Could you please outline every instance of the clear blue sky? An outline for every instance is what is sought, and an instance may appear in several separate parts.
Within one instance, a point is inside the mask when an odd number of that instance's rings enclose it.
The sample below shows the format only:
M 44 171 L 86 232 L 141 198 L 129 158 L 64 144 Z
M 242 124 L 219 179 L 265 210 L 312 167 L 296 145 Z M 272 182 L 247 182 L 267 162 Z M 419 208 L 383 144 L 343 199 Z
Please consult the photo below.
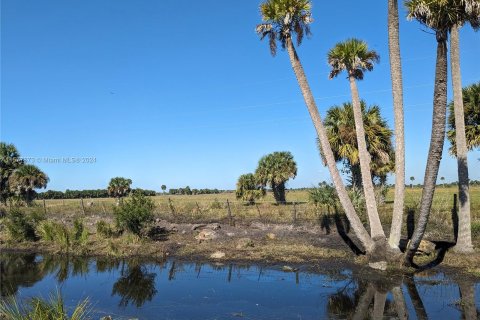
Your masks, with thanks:
M 315 144 L 315 134 L 285 51 L 279 51 L 275 59 L 270 56 L 267 41 L 260 42 L 253 29 L 260 20 L 257 0 L 253 1 L 93 0 L 47 0 L 43 1 L 1 0 L 1 140 L 15 144 L 23 156 L 35 158 L 96 157 L 96 164 L 65 164 L 36 162 L 50 177 L 49 189 L 62 190 L 67 189 L 104 188 L 112 176 L 130 177 L 135 187 L 159 190 L 162 183 L 169 187 L 216 188 L 234 188 L 238 175 L 254 171 L 260 156 L 275 151 L 291 150 L 298 165 L 298 175 L 287 187 L 307 187 L 329 178 L 327 169 L 321 164 Z M 386 3 L 366 6 L 362 1 L 339 0 L 335 2 L 313 1 L 312 38 L 305 40 L 298 50 L 322 116 L 330 106 L 350 100 L 349 85 L 343 76 L 329 81 L 326 53 L 337 42 L 353 36 L 362 39 L 380 54 L 382 62 L 359 83 L 360 96 L 370 104 L 378 104 L 393 129 L 393 118 L 387 42 Z M 406 175 L 422 182 L 430 136 L 436 40 L 415 21 L 406 21 L 403 8 L 401 14 L 401 46 L 404 72 L 406 137 Z M 464 85 L 480 80 L 480 34 L 465 26 L 461 31 L 462 76 Z M 440 173 L 448 181 L 456 180 L 456 162 L 447 152 L 447 141 Z M 480 179 L 480 153 L 477 149 L 469 155 L 471 179 Z

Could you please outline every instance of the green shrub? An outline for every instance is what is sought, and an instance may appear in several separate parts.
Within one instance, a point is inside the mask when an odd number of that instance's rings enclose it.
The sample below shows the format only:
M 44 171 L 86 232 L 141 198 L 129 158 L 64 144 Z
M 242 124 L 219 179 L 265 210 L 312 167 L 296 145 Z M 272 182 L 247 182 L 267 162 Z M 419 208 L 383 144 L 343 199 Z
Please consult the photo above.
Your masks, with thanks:
M 76 219 L 74 222 L 73 230 L 72 231 L 72 235 L 73 241 L 79 244 L 84 244 L 87 242 L 88 238 L 88 230 L 84 227 L 83 223 L 80 219 Z
M 154 201 L 138 192 L 133 192 L 126 200 L 117 207 L 114 207 L 114 212 L 116 219 L 117 227 L 121 230 L 127 230 L 137 235 L 139 235 L 145 224 L 153 220 L 153 213 L 155 206 Z
M 39 234 L 41 239 L 48 241 L 53 241 L 55 238 L 55 227 L 53 222 L 48 221 L 44 221 L 39 224 L 37 231 Z
M 334 187 L 324 182 L 318 184 L 320 185 L 316 188 L 309 191 L 309 197 L 310 201 L 314 203 L 316 207 L 321 206 L 326 208 L 329 213 L 331 209 L 335 210 L 337 207 L 338 198 Z
M 71 241 L 70 233 L 68 227 L 64 225 L 59 223 L 55 223 L 55 229 L 54 227 L 55 232 L 55 236 L 54 241 L 62 247 L 62 248 L 66 250 L 70 247 Z
M 96 223 L 96 230 L 97 234 L 105 238 L 109 238 L 113 236 L 114 234 L 114 230 L 113 232 L 112 226 L 105 221 L 103 220 L 101 220 Z
M 63 249 L 68 250 L 70 246 L 72 237 L 71 233 L 67 226 L 63 224 L 51 221 L 45 221 L 40 224 L 38 228 L 38 232 L 43 240 L 53 242 L 59 245 Z
M 35 241 L 37 238 L 35 232 L 35 221 L 32 221 L 31 217 L 25 215 L 23 211 L 18 208 L 13 208 L 7 215 L 6 227 L 11 239 L 18 242 L 25 241 Z

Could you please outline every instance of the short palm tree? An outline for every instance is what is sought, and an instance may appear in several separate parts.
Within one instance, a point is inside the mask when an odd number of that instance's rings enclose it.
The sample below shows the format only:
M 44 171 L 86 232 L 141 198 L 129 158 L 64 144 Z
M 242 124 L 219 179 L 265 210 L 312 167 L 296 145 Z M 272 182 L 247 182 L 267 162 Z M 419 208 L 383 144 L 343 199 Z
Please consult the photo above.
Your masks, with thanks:
M 37 167 L 33 165 L 22 165 L 13 172 L 9 179 L 9 188 L 17 195 L 23 197 L 28 206 L 31 204 L 35 196 L 35 189 L 46 188 L 47 184 L 49 180 L 48 176 Z
M 278 41 L 287 50 L 294 73 L 296 77 L 308 110 L 318 136 L 324 156 L 341 204 L 355 234 L 366 250 L 371 253 L 375 248 L 375 244 L 372 240 L 355 211 L 355 209 L 349 197 L 336 164 L 334 156 L 324 127 L 307 79 L 303 68 L 293 42 L 293 38 L 296 37 L 296 44 L 300 45 L 305 35 L 310 36 L 310 25 L 313 21 L 311 14 L 311 4 L 309 0 L 266 0 L 260 6 L 260 10 L 262 18 L 262 23 L 256 26 L 256 32 L 260 35 L 261 39 L 268 38 L 271 54 L 275 55 Z
M 360 171 L 359 157 L 352 103 L 344 103 L 340 106 L 333 106 L 327 111 L 327 115 L 324 120 L 324 125 L 337 162 L 342 162 L 350 173 L 353 186 L 360 189 L 362 188 L 362 179 Z M 375 105 L 368 107 L 362 99 L 361 104 L 362 114 L 366 136 L 367 149 L 372 158 L 371 169 L 371 175 L 383 180 L 389 172 L 393 172 L 393 146 L 391 141 L 393 133 L 389 128 L 386 120 L 382 118 L 379 107 Z
M 257 181 L 254 175 L 250 173 L 244 174 L 240 176 L 237 182 L 236 187 L 236 198 L 248 202 L 248 204 L 254 204 L 256 200 L 264 196 L 266 192 L 264 187 L 257 183 Z
M 286 201 L 285 196 L 285 183 L 291 178 L 295 178 L 297 173 L 297 167 L 292 154 L 289 152 L 274 152 L 263 157 L 259 161 L 258 166 L 255 172 L 255 178 L 262 187 L 270 186 L 272 190 L 275 199 L 278 204 L 285 204 Z
M 115 177 L 110 180 L 107 190 L 109 196 L 117 198 L 117 205 L 120 204 L 122 198 L 128 195 L 131 190 L 132 179 L 129 179 L 121 177 Z
M 433 199 L 440 162 L 442 156 L 445 133 L 446 114 L 447 106 L 447 42 L 449 32 L 458 24 L 462 24 L 469 19 L 475 19 L 467 5 L 472 1 L 460 0 L 409 0 L 405 2 L 408 13 L 408 19 L 415 19 L 425 26 L 433 30 L 435 33 L 437 44 L 437 51 L 433 105 L 432 131 L 426 169 L 425 168 L 424 185 L 420 206 L 419 218 L 404 258 L 404 264 L 409 266 L 413 265 L 413 257 L 423 237 L 429 217 Z
M 8 183 L 10 177 L 14 171 L 16 169 L 23 165 L 24 161 L 20 157 L 20 155 L 16 148 L 13 144 L 8 144 L 0 141 L 0 203 L 6 204 L 7 199 L 11 194 L 10 189 Z
M 364 127 L 361 106 L 356 81 L 364 79 L 364 72 L 373 70 L 374 63 L 379 62 L 379 56 L 375 51 L 369 50 L 367 44 L 363 41 L 356 39 L 350 39 L 336 44 L 328 53 L 328 62 L 331 67 L 331 71 L 329 76 L 330 80 L 346 70 L 348 76 L 352 97 L 353 111 L 361 172 L 366 203 L 366 207 L 371 229 L 371 234 L 373 239 L 384 239 L 385 235 L 378 214 L 374 191 L 373 182 L 371 176 L 371 156 L 367 149 L 365 129 Z

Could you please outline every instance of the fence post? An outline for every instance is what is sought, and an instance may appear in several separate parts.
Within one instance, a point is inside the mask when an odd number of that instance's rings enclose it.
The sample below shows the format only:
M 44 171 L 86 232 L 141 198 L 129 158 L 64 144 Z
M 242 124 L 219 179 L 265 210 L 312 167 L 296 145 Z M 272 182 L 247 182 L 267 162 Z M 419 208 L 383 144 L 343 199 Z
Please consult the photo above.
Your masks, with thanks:
M 228 213 L 229 221 L 230 226 L 234 226 L 234 223 L 233 218 L 231 212 L 229 200 L 227 198 L 227 209 Z
M 296 224 L 297 222 L 297 217 L 296 202 L 293 202 L 293 211 L 292 216 L 293 220 L 293 224 Z
M 80 202 L 81 202 L 82 211 L 85 216 L 85 209 L 83 199 L 82 197 Z
M 45 199 L 43 199 L 43 204 L 45 216 L 47 214 L 46 203 Z

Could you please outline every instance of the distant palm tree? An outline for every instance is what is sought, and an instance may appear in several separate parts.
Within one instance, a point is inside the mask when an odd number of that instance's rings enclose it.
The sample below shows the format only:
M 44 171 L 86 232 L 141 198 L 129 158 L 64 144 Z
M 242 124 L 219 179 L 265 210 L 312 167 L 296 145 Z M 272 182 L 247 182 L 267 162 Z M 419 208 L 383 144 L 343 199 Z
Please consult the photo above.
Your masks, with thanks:
M 46 188 L 47 184 L 49 180 L 48 176 L 37 167 L 33 165 L 22 165 L 13 172 L 9 179 L 9 185 L 10 189 L 17 195 L 23 197 L 27 205 L 31 205 L 32 202 L 35 196 L 35 189 Z
M 329 109 L 324 120 L 324 125 L 337 162 L 343 162 L 351 176 L 352 185 L 357 188 L 362 188 L 362 180 L 359 159 L 359 153 L 357 145 L 357 139 L 355 131 L 355 122 L 351 103 L 343 103 L 343 106 L 334 106 Z M 366 136 L 367 149 L 372 157 L 371 170 L 372 177 L 376 177 L 383 181 L 385 180 L 388 173 L 393 171 L 394 162 L 393 161 L 392 131 L 389 129 L 387 121 L 381 117 L 380 108 L 376 105 L 368 107 L 362 99 L 361 106 L 363 119 Z
M 357 39 L 350 39 L 336 44 L 328 53 L 328 62 L 331 67 L 329 78 L 334 78 L 344 71 L 346 71 L 348 76 L 352 97 L 353 110 L 361 171 L 367 212 L 371 230 L 372 239 L 385 239 L 385 235 L 378 214 L 373 183 L 371 177 L 371 156 L 367 150 L 366 137 L 361 108 L 360 100 L 356 83 L 356 80 L 362 80 L 364 76 L 364 72 L 373 70 L 374 63 L 379 62 L 379 56 L 375 51 L 369 50 L 366 43 Z
M 9 186 L 9 179 L 12 174 L 14 170 L 18 168 L 24 164 L 24 162 L 20 157 L 20 155 L 16 148 L 13 144 L 8 144 L 0 141 L 0 203 L 6 204 L 7 200 L 11 194 Z
M 445 178 L 446 177 L 441 176 L 443 177 L 440 177 L 441 182 L 442 180 L 442 184 L 445 188 L 445 182 L 444 184 Z
M 236 187 L 236 198 L 241 200 L 246 201 L 250 204 L 254 204 L 256 199 L 258 199 L 264 196 L 266 192 L 265 193 L 265 188 L 258 183 L 254 175 L 250 173 L 244 174 L 240 176 L 237 182 Z
M 410 177 L 411 183 L 411 188 L 413 188 L 413 183 L 415 179 L 414 176 L 412 176 Z
M 398 0 L 388 0 L 388 33 L 389 55 L 392 86 L 392 91 L 394 110 L 395 132 L 395 187 L 394 204 L 391 227 L 389 238 L 389 244 L 392 248 L 397 249 L 400 242 L 404 207 L 405 189 L 405 152 L 404 129 L 403 91 L 402 71 L 400 50 L 399 35 Z
M 128 195 L 131 190 L 132 179 L 129 179 L 121 177 L 115 177 L 110 180 L 107 190 L 108 194 L 112 197 L 113 197 L 117 198 L 117 205 L 121 204 L 121 199 L 126 196 Z
M 167 188 L 166 185 L 162 184 L 164 185 L 161 185 L 161 188 L 163 192 L 164 194 Z
M 469 1 L 449 0 L 409 0 L 405 2 L 408 13 L 408 18 L 417 20 L 422 24 L 431 29 L 435 32 L 437 43 L 437 51 L 433 106 L 432 132 L 429 151 L 425 173 L 422 195 L 417 223 L 405 255 L 404 264 L 408 266 L 413 265 L 413 257 L 423 237 L 430 214 L 443 148 L 445 133 L 446 114 L 447 104 L 447 46 L 448 34 L 455 25 L 460 24 L 470 18 L 476 18 L 472 16 L 469 17 L 466 5 Z
M 376 247 L 370 236 L 363 225 L 349 197 L 336 164 L 333 153 L 329 144 L 327 135 L 307 79 L 299 57 L 296 51 L 293 41 L 293 37 L 296 36 L 296 44 L 300 45 L 305 35 L 310 36 L 310 25 L 313 21 L 311 14 L 311 2 L 308 0 L 266 0 L 260 6 L 260 10 L 262 17 L 262 23 L 256 26 L 256 31 L 261 37 L 261 39 L 268 38 L 271 53 L 275 56 L 277 49 L 277 41 L 287 50 L 291 64 L 316 131 L 333 183 L 335 187 L 341 204 L 353 230 L 358 239 L 368 252 L 374 251 Z
M 468 150 L 467 147 L 462 89 L 460 61 L 459 30 L 464 23 L 469 23 L 476 31 L 480 26 L 480 1 L 476 0 L 463 0 L 458 3 L 459 7 L 459 15 L 457 23 L 451 29 L 450 50 L 451 69 L 454 99 L 455 128 L 456 127 L 455 133 L 458 179 L 459 201 L 458 219 L 460 228 L 457 239 L 457 243 L 453 250 L 464 252 L 473 252 L 473 247 L 471 235 L 471 229 L 469 179 L 467 155 Z M 466 18 L 461 16 L 467 14 Z M 464 10 L 461 9 L 464 5 Z
M 270 186 L 272 190 L 275 199 L 278 204 L 285 204 L 286 201 L 285 196 L 285 183 L 291 178 L 295 178 L 297 173 L 297 167 L 292 154 L 289 152 L 275 152 L 262 157 L 259 161 L 258 166 L 255 172 L 255 178 L 261 186 Z

